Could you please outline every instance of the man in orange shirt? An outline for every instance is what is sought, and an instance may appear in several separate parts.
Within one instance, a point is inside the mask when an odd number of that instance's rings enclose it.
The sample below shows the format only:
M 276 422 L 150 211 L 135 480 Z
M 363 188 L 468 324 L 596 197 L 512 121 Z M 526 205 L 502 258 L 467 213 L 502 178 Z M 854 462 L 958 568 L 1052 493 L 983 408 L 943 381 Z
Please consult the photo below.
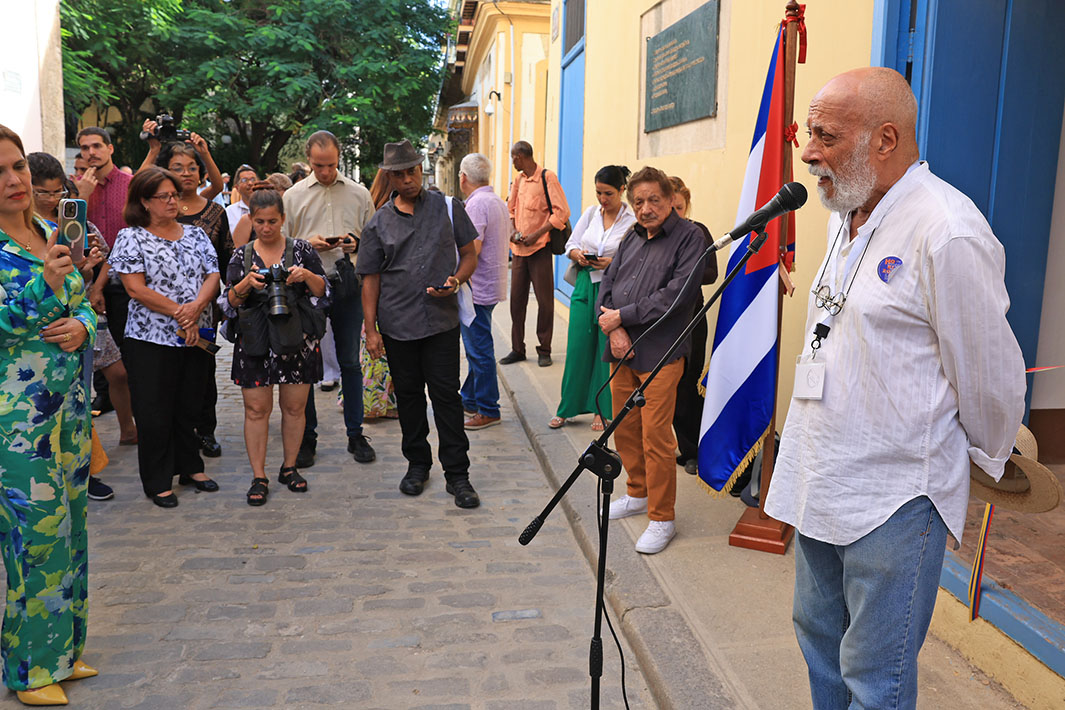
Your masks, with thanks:
M 512 351 L 499 361 L 504 365 L 526 360 L 525 322 L 530 282 L 534 290 L 538 306 L 536 331 L 539 344 L 537 348 L 539 367 L 551 366 L 551 341 L 553 330 L 553 258 L 549 247 L 551 229 L 564 229 L 570 213 L 563 191 L 556 175 L 539 167 L 533 158 L 532 146 L 526 140 L 515 143 L 511 151 L 512 164 L 519 172 L 511 186 L 508 205 L 514 232 L 511 237 L 512 262 L 510 307 L 512 320 Z

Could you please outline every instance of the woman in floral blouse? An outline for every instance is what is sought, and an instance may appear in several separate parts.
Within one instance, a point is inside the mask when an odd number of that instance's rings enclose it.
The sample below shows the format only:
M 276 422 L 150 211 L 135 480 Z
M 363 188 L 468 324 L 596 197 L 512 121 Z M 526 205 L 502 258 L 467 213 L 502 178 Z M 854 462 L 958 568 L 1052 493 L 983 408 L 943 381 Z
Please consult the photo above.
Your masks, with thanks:
M 218 485 L 206 476 L 200 452 L 201 441 L 194 430 L 202 404 L 204 372 L 209 368 L 211 355 L 196 346 L 200 328 L 212 326 L 210 307 L 220 288 L 216 250 L 201 228 L 177 223 L 181 181 L 171 172 L 155 166 L 138 171 L 130 185 L 124 217 L 128 227 L 120 231 L 109 259 L 112 270 L 119 275 L 131 299 L 124 336 L 123 357 L 127 368 L 134 415 L 139 435 L 138 460 L 144 493 L 159 507 L 174 508 L 179 503 L 172 489 L 175 474 L 183 485 L 193 485 L 200 491 L 218 491 Z
M 97 322 L 85 294 L 85 283 L 71 261 L 68 247 L 56 244 L 56 234 L 41 220 L 34 218 L 31 176 L 22 143 L 13 131 L 0 125 L 0 366 L 6 375 L 0 398 L 0 488 L 0 549 L 7 575 L 7 603 L 0 642 L 3 659 L 3 680 L 25 704 L 66 704 L 66 697 L 58 682 L 97 674 L 79 659 L 84 647 L 87 615 L 86 490 L 90 452 L 90 424 L 81 351 L 91 346 Z

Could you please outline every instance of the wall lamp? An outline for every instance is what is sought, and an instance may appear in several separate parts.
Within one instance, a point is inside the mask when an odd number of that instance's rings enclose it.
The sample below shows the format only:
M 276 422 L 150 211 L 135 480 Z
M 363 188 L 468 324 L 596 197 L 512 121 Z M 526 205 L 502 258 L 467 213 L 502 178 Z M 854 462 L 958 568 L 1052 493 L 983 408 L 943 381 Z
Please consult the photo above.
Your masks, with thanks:
M 495 112 L 493 95 L 501 101 L 502 97 L 501 93 L 496 90 L 491 90 L 488 94 L 488 101 L 484 109 L 486 116 L 492 116 Z

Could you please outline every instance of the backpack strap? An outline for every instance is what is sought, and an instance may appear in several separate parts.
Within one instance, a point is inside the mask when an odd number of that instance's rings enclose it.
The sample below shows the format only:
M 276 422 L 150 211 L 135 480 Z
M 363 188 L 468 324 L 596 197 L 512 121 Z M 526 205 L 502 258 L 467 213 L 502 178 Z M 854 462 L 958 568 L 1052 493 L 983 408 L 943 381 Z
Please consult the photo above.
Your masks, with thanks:
M 548 214 L 549 219 L 553 212 L 553 208 L 550 197 L 547 184 L 547 171 L 545 167 L 541 172 L 542 179 L 542 183 L 545 196 L 547 203 L 549 215 Z

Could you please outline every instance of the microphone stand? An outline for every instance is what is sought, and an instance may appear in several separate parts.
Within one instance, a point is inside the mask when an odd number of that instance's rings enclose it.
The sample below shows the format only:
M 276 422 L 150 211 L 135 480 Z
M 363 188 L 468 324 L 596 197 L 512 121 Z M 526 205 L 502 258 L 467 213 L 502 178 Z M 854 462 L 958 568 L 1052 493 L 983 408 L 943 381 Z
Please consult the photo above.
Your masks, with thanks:
M 601 636 L 601 626 L 604 613 L 604 594 L 610 500 L 615 480 L 622 471 L 621 457 L 607 446 L 609 438 L 632 409 L 646 405 L 644 391 L 670 360 L 712 306 L 720 297 L 725 288 L 766 241 L 767 235 L 763 226 L 736 266 L 730 270 L 720 285 L 665 353 L 643 383 L 632 392 L 624 406 L 604 432 L 579 457 L 577 466 L 540 513 L 530 523 L 519 536 L 519 543 L 524 546 L 530 543 L 542 527 L 547 517 L 570 489 L 583 471 L 588 470 L 600 478 L 602 495 L 599 511 L 599 537 L 594 628 L 590 645 L 589 670 L 591 681 L 591 710 L 600 708 L 600 685 L 603 663 L 603 648 Z M 706 257 L 715 249 L 712 245 L 707 251 Z M 701 268 L 702 259 L 695 268 Z

